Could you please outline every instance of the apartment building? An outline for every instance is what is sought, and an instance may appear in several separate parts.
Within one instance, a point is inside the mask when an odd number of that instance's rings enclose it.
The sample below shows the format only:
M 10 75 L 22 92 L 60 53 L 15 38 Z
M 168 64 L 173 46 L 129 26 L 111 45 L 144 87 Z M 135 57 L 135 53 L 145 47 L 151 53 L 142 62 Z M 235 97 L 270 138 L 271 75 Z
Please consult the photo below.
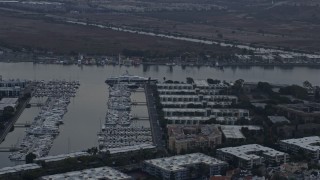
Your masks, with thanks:
M 281 140 L 279 143 L 280 147 L 283 151 L 289 152 L 294 154 L 298 154 L 300 151 L 301 150 L 305 152 L 311 159 L 315 160 L 319 160 L 320 158 L 320 137 L 318 136 L 309 136 L 311 137 L 307 137 L 294 139 Z
M 180 152 L 184 150 L 187 151 L 199 148 L 213 148 L 217 145 L 221 144 L 222 139 L 222 135 L 221 133 L 216 125 L 168 125 L 167 128 L 168 128 L 169 144 L 169 149 L 173 152 L 180 154 Z
M 256 144 L 250 144 L 248 145 L 244 145 L 236 147 L 229 147 L 225 148 L 217 149 L 217 155 L 219 159 L 232 162 L 238 166 L 239 167 L 245 169 L 251 169 L 255 167 L 256 166 L 268 164 L 269 165 L 277 165 L 288 162 L 289 160 L 289 155 L 286 153 L 281 152 L 273 149 Z
M 151 175 L 152 175 L 164 180 L 169 180 L 173 179 L 178 180 L 195 179 L 204 176 L 210 177 L 211 176 L 224 174 L 228 165 L 226 162 L 222 161 L 206 155 L 199 153 L 195 153 L 191 154 L 169 157 L 149 160 L 145 160 L 143 164 L 143 170 Z

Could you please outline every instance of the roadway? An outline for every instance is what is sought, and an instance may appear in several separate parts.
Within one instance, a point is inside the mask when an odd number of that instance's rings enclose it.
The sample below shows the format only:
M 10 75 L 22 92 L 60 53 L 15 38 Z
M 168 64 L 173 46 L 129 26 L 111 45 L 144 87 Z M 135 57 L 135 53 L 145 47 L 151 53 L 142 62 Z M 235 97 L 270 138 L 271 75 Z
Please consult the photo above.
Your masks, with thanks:
M 160 126 L 157 112 L 155 102 L 152 91 L 150 88 L 150 86 L 146 84 L 145 87 L 146 100 L 147 102 L 148 111 L 152 133 L 154 145 L 158 147 L 157 148 L 161 149 L 165 149 L 166 147 L 165 141 L 162 139 L 163 133 L 162 129 Z
M 4 130 L 0 130 L 0 144 L 2 143 L 7 135 L 10 131 L 10 130 L 14 125 L 19 118 L 22 113 L 24 110 L 26 106 L 30 100 L 32 98 L 28 98 L 28 99 L 21 102 L 20 106 L 15 113 L 15 115 L 6 122 L 4 124 L 5 127 Z

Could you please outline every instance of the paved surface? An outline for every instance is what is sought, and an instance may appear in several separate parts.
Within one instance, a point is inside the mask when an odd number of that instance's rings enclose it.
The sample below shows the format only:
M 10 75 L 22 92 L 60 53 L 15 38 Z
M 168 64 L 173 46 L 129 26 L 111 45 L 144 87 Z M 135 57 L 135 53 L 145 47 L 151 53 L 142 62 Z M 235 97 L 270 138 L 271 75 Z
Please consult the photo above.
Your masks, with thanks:
M 26 106 L 30 100 L 32 98 L 28 98 L 27 100 L 21 102 L 20 106 L 17 110 L 14 116 L 8 120 L 8 121 L 4 123 L 5 127 L 5 129 L 4 130 L 0 130 L 0 144 L 2 143 L 7 135 L 10 131 L 10 130 L 14 125 L 24 110 Z
M 153 95 L 152 90 L 149 85 L 145 85 L 145 88 L 146 98 L 148 110 L 150 122 L 152 133 L 154 145 L 155 145 L 160 149 L 165 149 L 166 146 L 164 141 L 162 139 L 163 132 L 160 126 L 158 116 L 156 109 L 156 107 Z

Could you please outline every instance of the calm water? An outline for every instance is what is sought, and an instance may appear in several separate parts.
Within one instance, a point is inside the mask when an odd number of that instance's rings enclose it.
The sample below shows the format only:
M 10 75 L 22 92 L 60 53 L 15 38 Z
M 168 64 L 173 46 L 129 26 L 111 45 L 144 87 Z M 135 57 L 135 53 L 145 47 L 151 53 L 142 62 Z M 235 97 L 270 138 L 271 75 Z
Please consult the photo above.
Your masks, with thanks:
M 100 120 L 103 124 L 107 107 L 106 104 L 108 95 L 107 86 L 104 82 L 107 77 L 122 74 L 127 71 L 131 74 L 156 78 L 162 80 L 164 76 L 168 79 L 184 81 L 186 77 L 192 77 L 196 79 L 211 78 L 229 81 L 233 81 L 241 78 L 248 82 L 267 81 L 274 83 L 289 84 L 302 84 L 303 81 L 307 80 L 314 84 L 320 85 L 320 69 L 316 69 L 304 67 L 298 67 L 289 69 L 277 68 L 248 67 L 236 68 L 226 68 L 222 71 L 214 68 L 206 67 L 184 67 L 176 66 L 172 67 L 162 66 L 145 66 L 131 67 L 107 66 L 103 67 L 89 66 L 80 67 L 76 66 L 46 65 L 34 65 L 31 63 L 0 63 L 0 74 L 4 79 L 13 78 L 17 78 L 35 80 L 50 80 L 54 79 L 75 80 L 80 80 L 81 84 L 76 96 L 71 102 L 68 107 L 68 111 L 64 117 L 65 124 L 60 127 L 60 135 L 55 139 L 54 144 L 50 152 L 51 155 L 87 149 L 97 145 L 97 133 L 100 129 Z M 17 128 L 8 135 L 5 141 L 0 145 L 6 147 L 16 144 L 24 135 L 24 128 Z M 24 111 L 18 122 L 31 121 L 38 114 L 39 109 L 35 107 Z M 144 106 L 135 106 L 132 110 L 133 115 L 138 115 L 141 117 L 148 117 L 147 108 Z M 8 153 L 0 153 L 0 167 L 8 166 L 15 164 L 8 160 Z M 133 95 L 133 101 L 145 102 L 145 97 L 143 93 L 138 92 Z M 148 122 L 135 122 L 141 124 L 148 125 Z

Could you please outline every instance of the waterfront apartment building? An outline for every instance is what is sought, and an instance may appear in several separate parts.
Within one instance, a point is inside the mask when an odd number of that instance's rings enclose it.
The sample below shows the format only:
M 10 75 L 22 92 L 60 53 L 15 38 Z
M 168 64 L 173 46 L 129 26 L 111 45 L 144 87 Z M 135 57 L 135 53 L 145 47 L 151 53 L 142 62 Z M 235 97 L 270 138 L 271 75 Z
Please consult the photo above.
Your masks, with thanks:
M 224 107 L 229 106 L 232 104 L 236 104 L 238 102 L 238 98 L 236 96 L 226 95 L 203 95 L 199 94 L 201 95 L 159 95 L 161 103 L 164 107 L 171 106 L 171 107 L 184 108 L 197 106 L 204 107 L 209 107 L 213 108 L 216 106 L 220 106 Z
M 210 108 L 163 108 L 164 115 L 166 119 L 167 119 L 169 124 L 198 124 L 202 122 L 203 121 L 207 121 L 211 119 L 214 119 L 224 124 L 233 124 L 239 119 L 244 118 L 249 120 L 250 119 L 249 114 L 249 110 L 243 109 L 231 109 L 225 108 L 220 109 Z
M 309 136 L 311 137 L 307 137 L 294 139 L 281 140 L 279 143 L 281 149 L 286 152 L 296 154 L 300 153 L 300 150 L 304 151 L 312 160 L 319 160 L 320 158 L 320 137 L 318 136 Z
M 220 123 L 233 125 L 238 120 L 242 118 L 250 119 L 249 115 L 249 111 L 244 109 L 240 109 L 228 108 L 233 104 L 238 104 L 238 97 L 231 95 L 222 95 L 221 93 L 222 91 L 227 92 L 229 85 L 224 83 L 214 84 L 208 84 L 207 80 L 194 80 L 193 84 L 177 83 L 158 83 L 157 87 L 159 94 L 160 102 L 162 105 L 165 118 L 167 119 L 169 124 L 181 124 L 190 125 L 199 124 L 209 120 L 214 120 Z
M 289 160 L 289 154 L 285 153 L 266 147 L 256 144 L 250 144 L 248 145 L 244 145 L 236 147 L 229 147 L 225 148 L 217 149 L 217 154 L 218 158 L 222 160 L 231 162 L 238 166 L 239 167 L 245 169 L 251 169 L 255 167 L 256 166 L 268 164 L 269 165 L 277 165 L 288 162 Z
M 206 148 L 213 148 L 220 144 L 221 144 L 222 138 L 222 133 L 221 133 L 216 125 L 167 125 L 169 140 L 169 149 L 173 152 L 180 154 L 180 152 L 184 150 L 184 151 L 188 152 L 190 150 Z
M 27 86 L 28 81 L 16 79 L 4 80 L 3 81 L 2 76 L 0 76 L 0 97 L 18 97 L 20 96 L 20 92 Z
M 285 116 L 291 120 L 296 120 L 301 122 L 299 123 L 310 123 L 319 122 L 320 116 L 320 103 L 303 103 L 301 104 L 285 104 L 277 105 L 276 108 L 277 108 L 279 113 L 284 114 L 285 114 Z
M 164 180 L 172 180 L 170 179 L 179 180 L 194 179 L 199 178 L 203 176 L 209 177 L 215 175 L 219 175 L 224 174 L 228 165 L 226 162 L 222 161 L 206 155 L 199 153 L 195 153 L 191 154 L 169 157 L 149 160 L 145 160 L 143 164 L 143 170 L 151 175 L 152 175 Z
M 195 94 L 214 95 L 219 94 L 222 90 L 226 89 L 230 86 L 222 83 L 218 84 L 209 84 L 204 80 L 194 80 L 196 81 L 192 84 L 178 83 L 157 83 L 157 87 L 159 94 L 164 95 L 186 94 L 191 94 L 189 95 Z

